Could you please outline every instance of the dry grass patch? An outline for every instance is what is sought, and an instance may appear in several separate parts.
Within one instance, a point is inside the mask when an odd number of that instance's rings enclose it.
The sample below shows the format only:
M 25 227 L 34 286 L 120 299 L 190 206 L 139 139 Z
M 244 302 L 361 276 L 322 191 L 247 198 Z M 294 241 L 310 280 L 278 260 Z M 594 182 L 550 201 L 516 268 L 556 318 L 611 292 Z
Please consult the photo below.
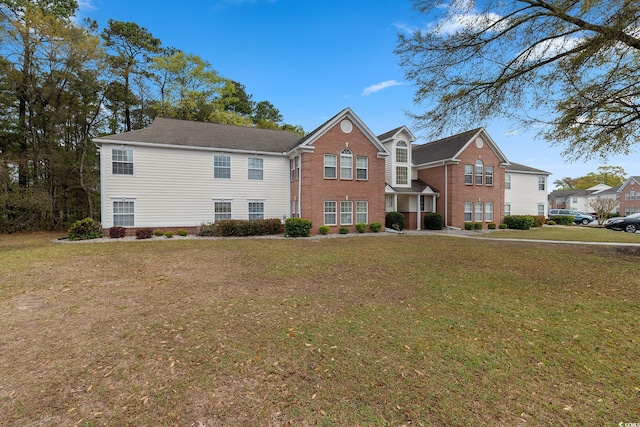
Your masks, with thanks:
M 0 344 L 0 425 L 281 425 L 287 422 L 304 425 L 462 425 L 602 425 L 637 420 L 640 359 L 637 340 L 639 298 L 636 254 L 620 254 L 614 249 L 551 246 L 423 236 L 281 240 L 193 240 L 54 245 L 41 237 L 1 236 L 0 245 L 0 300 L 2 340 Z

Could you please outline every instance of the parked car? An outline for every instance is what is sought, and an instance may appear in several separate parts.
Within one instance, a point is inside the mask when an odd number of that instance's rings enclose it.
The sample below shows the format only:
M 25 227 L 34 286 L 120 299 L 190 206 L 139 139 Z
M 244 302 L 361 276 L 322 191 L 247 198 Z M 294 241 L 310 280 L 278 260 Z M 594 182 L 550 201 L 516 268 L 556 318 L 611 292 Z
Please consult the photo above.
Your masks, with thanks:
M 567 209 L 550 209 L 549 212 L 549 217 L 560 215 L 561 216 L 574 216 L 574 222 L 579 224 L 586 225 L 590 223 L 596 219 L 596 217 L 589 214 L 583 213 L 575 210 Z
M 617 217 L 611 218 L 606 220 L 603 224 L 605 228 L 614 230 L 619 231 L 624 231 L 634 233 L 640 229 L 640 213 L 635 213 L 637 214 L 632 214 L 625 217 Z

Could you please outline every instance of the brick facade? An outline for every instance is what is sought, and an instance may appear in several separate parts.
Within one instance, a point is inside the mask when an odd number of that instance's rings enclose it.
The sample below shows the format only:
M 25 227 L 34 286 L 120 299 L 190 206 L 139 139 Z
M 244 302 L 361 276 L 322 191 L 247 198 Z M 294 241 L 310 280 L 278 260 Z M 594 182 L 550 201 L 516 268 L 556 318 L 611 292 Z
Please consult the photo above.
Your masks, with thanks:
M 640 213 L 640 182 L 636 180 L 639 177 L 631 177 L 621 187 L 619 190 L 620 194 L 619 200 L 620 214 L 624 216 L 636 213 Z
M 350 232 L 355 232 L 356 212 L 356 201 L 368 201 L 368 223 L 375 222 L 384 223 L 385 208 L 384 203 L 385 172 L 384 163 L 384 158 L 378 158 L 379 148 L 374 145 L 367 135 L 354 125 L 351 132 L 345 133 L 338 122 L 317 139 L 313 144 L 315 152 L 304 152 L 301 156 L 301 177 L 300 216 L 307 219 L 311 220 L 313 224 L 312 233 L 318 233 L 318 228 L 324 224 L 324 201 L 337 201 L 337 225 L 330 226 L 332 234 L 337 232 L 339 227 L 344 226 L 349 228 Z M 352 179 L 340 179 L 340 152 L 346 148 L 350 149 L 352 153 Z M 324 154 L 335 154 L 337 158 L 337 179 L 324 179 Z M 352 225 L 340 225 L 340 201 L 353 201 Z M 365 156 L 368 160 L 368 180 L 356 180 L 356 156 Z M 293 197 L 298 194 L 298 182 L 292 182 L 292 203 L 294 203 Z

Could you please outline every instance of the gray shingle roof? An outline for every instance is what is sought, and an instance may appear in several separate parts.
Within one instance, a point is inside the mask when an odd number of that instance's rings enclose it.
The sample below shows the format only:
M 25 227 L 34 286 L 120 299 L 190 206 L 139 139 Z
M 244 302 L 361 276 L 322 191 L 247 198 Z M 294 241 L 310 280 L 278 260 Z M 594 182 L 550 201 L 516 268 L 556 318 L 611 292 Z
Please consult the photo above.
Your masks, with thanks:
M 404 126 L 399 126 L 401 127 L 398 127 L 389 131 L 377 136 L 377 138 L 381 141 L 383 141 L 389 138 L 399 131 Z
M 518 163 L 510 162 L 510 164 L 506 166 L 506 171 L 515 171 L 526 172 L 551 175 L 551 173 L 524 165 Z
M 423 181 L 419 179 L 411 181 L 411 188 L 401 187 L 390 187 L 397 193 L 420 193 L 424 191 L 429 186 L 435 193 L 439 193 L 439 190 L 429 185 Z
M 418 165 L 431 162 L 450 159 L 454 157 L 469 141 L 473 136 L 481 130 L 480 128 L 479 128 L 435 141 L 420 145 L 415 145 L 412 152 L 413 164 Z
M 110 141 L 132 142 L 213 148 L 234 150 L 283 153 L 288 151 L 297 145 L 302 139 L 300 135 L 286 131 L 255 128 L 180 120 L 157 117 L 149 128 L 96 138 L 94 141 L 98 143 Z

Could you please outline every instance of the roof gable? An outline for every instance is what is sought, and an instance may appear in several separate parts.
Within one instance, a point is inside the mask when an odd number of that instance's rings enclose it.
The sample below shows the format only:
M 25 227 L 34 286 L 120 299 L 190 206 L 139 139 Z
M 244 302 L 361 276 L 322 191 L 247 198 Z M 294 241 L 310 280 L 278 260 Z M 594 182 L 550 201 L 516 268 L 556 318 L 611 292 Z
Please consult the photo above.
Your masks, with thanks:
M 433 163 L 441 163 L 445 161 L 457 162 L 460 155 L 475 139 L 475 137 L 481 135 L 491 149 L 502 163 L 509 163 L 506 157 L 501 151 L 497 145 L 489 135 L 482 127 L 421 145 L 417 145 L 413 147 L 412 156 L 414 165 L 423 165 Z
M 407 127 L 403 125 L 378 136 L 378 140 L 383 144 L 388 141 L 399 139 L 405 140 L 411 143 L 412 142 L 416 141 L 416 137 L 413 134 Z M 403 138 L 400 137 L 404 134 L 405 137 Z
M 340 124 L 343 120 L 347 119 L 364 134 L 367 139 L 378 149 L 380 155 L 389 155 L 387 151 L 378 139 L 360 119 L 349 107 L 347 107 L 314 130 L 308 134 L 291 149 L 313 149 L 315 142 L 323 136 L 327 131 Z
M 297 134 L 286 131 L 246 127 L 172 119 L 157 117 L 148 128 L 95 138 L 94 142 L 100 144 L 104 143 L 145 144 L 207 148 L 259 152 L 286 153 L 303 138 Z
M 619 187 L 618 191 L 621 192 L 627 185 L 632 184 L 640 184 L 640 176 L 631 176 Z

